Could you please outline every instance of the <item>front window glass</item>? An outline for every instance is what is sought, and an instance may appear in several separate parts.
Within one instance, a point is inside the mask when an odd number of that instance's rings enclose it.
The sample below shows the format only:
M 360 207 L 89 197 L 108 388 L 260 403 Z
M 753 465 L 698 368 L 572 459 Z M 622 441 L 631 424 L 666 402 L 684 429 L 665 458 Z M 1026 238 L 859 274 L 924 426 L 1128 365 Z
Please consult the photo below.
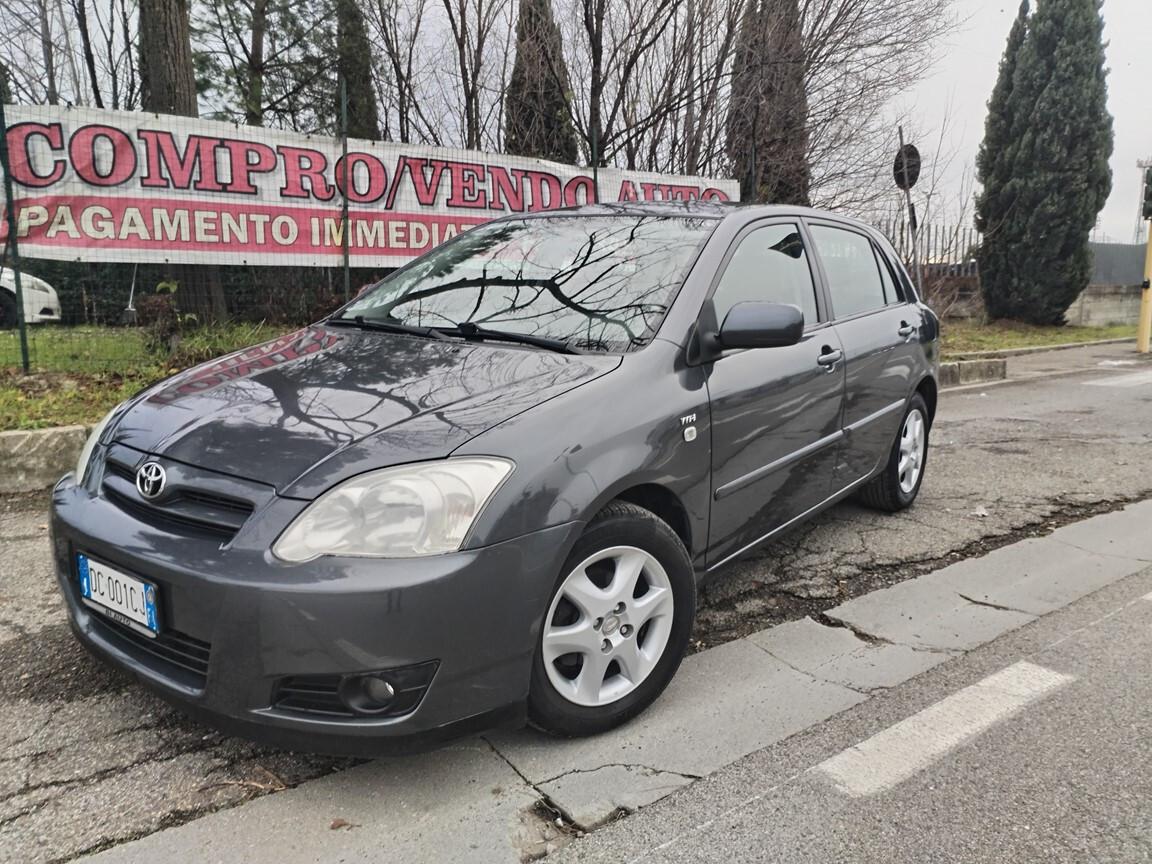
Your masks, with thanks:
M 468 322 L 483 328 L 564 341 L 579 349 L 628 351 L 646 344 L 666 313 L 696 253 L 717 222 L 703 217 L 623 216 L 551 216 L 497 222 L 479 226 L 429 254 L 414 265 L 387 278 L 342 310 L 340 316 L 449 329 Z
M 795 224 L 776 224 L 756 229 L 743 238 L 730 260 L 713 297 L 717 322 L 722 324 L 726 315 L 736 303 L 754 301 L 771 302 L 795 305 L 803 312 L 806 325 L 816 324 L 818 318 L 814 284 L 801 234 Z

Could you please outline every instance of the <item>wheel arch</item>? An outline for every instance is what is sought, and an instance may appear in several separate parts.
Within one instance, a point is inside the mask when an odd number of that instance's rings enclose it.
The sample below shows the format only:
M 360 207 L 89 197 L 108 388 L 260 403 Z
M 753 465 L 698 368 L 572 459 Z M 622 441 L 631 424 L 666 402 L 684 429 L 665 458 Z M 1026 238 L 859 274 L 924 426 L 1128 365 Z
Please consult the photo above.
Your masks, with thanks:
M 690 555 L 693 551 L 693 541 L 691 523 L 687 510 L 677 494 L 668 488 L 657 483 L 647 482 L 629 486 L 615 493 L 609 501 L 601 503 L 597 513 L 614 500 L 625 501 L 648 510 L 668 524 L 681 540 Z
M 930 374 L 921 379 L 914 392 L 919 393 L 924 400 L 928 410 L 928 422 L 930 428 L 936 413 L 938 401 L 938 384 Z

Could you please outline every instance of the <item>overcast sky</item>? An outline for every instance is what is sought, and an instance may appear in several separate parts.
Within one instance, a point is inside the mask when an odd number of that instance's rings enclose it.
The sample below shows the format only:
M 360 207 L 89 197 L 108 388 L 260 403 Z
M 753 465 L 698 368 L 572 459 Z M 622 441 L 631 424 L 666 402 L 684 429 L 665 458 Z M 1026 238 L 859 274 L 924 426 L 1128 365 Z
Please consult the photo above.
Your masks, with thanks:
M 971 181 L 976 151 L 982 137 L 987 101 L 995 82 L 998 65 L 1019 0 L 955 0 L 956 15 L 965 21 L 951 38 L 932 76 L 920 84 L 910 96 L 919 129 L 939 130 L 946 113 L 950 122 L 940 150 L 953 156 L 931 208 L 938 212 L 938 201 L 954 213 L 962 196 L 965 176 Z M 1140 181 L 1136 160 L 1152 157 L 1152 0 L 1103 0 L 1109 74 L 1109 109 L 1114 118 L 1115 145 L 1112 160 L 1113 190 L 1098 223 L 1097 238 L 1131 243 L 1138 216 Z M 926 159 L 937 149 L 938 138 L 926 136 L 920 143 Z

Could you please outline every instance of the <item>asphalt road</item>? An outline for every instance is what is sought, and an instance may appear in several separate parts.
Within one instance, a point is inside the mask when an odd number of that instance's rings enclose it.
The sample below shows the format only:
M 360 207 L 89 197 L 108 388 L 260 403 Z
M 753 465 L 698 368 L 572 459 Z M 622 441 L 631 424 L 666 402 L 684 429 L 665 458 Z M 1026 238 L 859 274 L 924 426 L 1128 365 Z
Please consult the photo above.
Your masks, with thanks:
M 705 596 L 696 638 L 700 647 L 717 644 L 771 624 L 828 608 L 847 598 L 1063 523 L 1152 494 L 1152 475 L 1140 470 L 1152 433 L 1152 380 L 1128 384 L 1148 366 L 1130 367 L 1131 346 L 1112 346 L 1022 362 L 1020 371 L 1051 371 L 1052 366 L 1084 370 L 1075 375 L 951 393 L 943 396 L 921 499 L 912 511 L 892 517 L 845 505 L 733 567 Z M 15 499 L 0 503 L 0 557 L 6 572 L 0 592 L 0 850 L 0 860 L 31 863 L 67 860 L 344 767 L 349 762 L 266 750 L 219 734 L 186 720 L 118 674 L 91 660 L 71 637 L 51 579 L 43 500 Z
M 1063 862 L 1139 862 L 1152 860 L 1152 675 L 1152 569 L 1147 569 L 934 670 L 802 734 L 746 758 L 630 817 L 576 842 L 548 860 L 589 864 L 696 864 L 769 861 L 784 864 L 899 861 L 903 864 Z

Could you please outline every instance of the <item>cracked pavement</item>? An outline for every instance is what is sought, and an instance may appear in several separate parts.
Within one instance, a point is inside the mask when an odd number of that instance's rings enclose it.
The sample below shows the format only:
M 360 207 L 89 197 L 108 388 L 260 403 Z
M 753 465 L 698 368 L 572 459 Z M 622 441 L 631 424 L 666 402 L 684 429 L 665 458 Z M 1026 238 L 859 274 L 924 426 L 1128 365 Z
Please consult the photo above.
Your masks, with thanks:
M 732 566 L 703 592 L 696 637 L 697 648 L 721 647 L 700 655 L 700 682 L 721 673 L 731 677 L 732 710 L 777 710 L 785 728 L 803 728 L 807 715 L 781 703 L 779 688 L 751 694 L 741 688 L 741 669 L 769 664 L 780 686 L 801 676 L 821 681 L 818 711 L 841 710 L 883 687 L 896 672 L 950 657 L 964 646 L 899 644 L 861 640 L 851 628 L 870 633 L 851 617 L 820 617 L 853 598 L 916 576 L 1152 494 L 1152 476 L 1139 470 L 1152 436 L 1152 387 L 1122 388 L 1083 386 L 1089 380 L 1132 373 L 1133 367 L 1100 367 L 1098 362 L 1132 354 L 1129 345 L 1066 352 L 1059 362 L 1088 369 L 1083 375 L 943 394 L 921 499 L 910 512 L 892 516 L 844 504 Z M 0 543 L 6 568 L 0 604 L 0 860 L 36 864 L 70 860 L 334 772 L 359 776 L 351 761 L 268 750 L 199 726 L 86 654 L 71 637 L 51 574 L 43 495 L 0 501 Z M 521 776 L 543 794 L 588 802 L 587 818 L 603 818 L 603 788 L 648 789 L 608 803 L 627 813 L 704 773 L 739 742 L 718 741 L 712 756 L 663 762 L 637 758 L 601 764 L 581 743 L 522 736 L 491 740 Z M 761 639 L 731 641 L 787 620 L 798 629 L 840 622 L 845 651 L 819 662 L 789 653 L 805 639 L 790 640 L 790 648 Z M 1011 601 L 955 591 L 955 604 L 991 616 L 1040 613 L 994 609 Z M 536 854 L 562 842 L 535 820 L 526 823 Z M 689 669 L 673 686 L 691 687 L 696 680 Z M 613 782 L 622 771 L 631 782 Z

